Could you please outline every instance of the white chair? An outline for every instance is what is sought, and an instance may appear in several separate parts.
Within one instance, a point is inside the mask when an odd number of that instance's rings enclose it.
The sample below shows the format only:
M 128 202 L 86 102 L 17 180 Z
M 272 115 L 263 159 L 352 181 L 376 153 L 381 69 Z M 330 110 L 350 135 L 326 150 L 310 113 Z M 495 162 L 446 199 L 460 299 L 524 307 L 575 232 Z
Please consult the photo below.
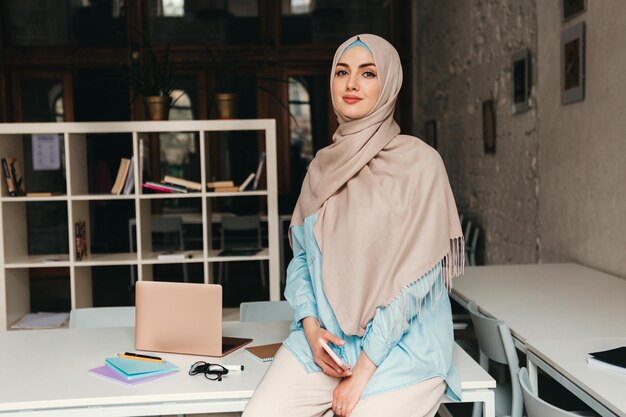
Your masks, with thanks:
M 259 215 L 249 215 L 247 216 L 230 216 L 222 217 L 221 222 L 221 247 L 223 251 L 229 250 L 236 254 L 239 250 L 243 253 L 262 249 L 261 226 Z M 222 284 L 224 276 L 228 275 L 229 262 L 219 262 L 218 283 Z M 265 271 L 264 260 L 259 261 L 262 284 L 264 288 L 268 285 Z
M 240 304 L 240 321 L 245 322 L 278 321 L 284 320 L 285 321 L 294 319 L 294 313 L 291 307 L 287 301 L 260 301 L 256 302 L 245 302 Z
M 508 366 L 511 380 L 510 384 L 498 383 L 495 392 L 496 405 L 495 410 L 495 416 L 501 416 L 522 417 L 523 407 L 523 400 L 518 378 L 519 361 L 510 331 L 507 325 L 502 321 L 486 317 L 479 312 L 474 301 L 469 301 L 468 308 L 478 342 L 479 352 L 479 362 L 482 368 L 489 371 L 489 360 Z M 482 412 L 481 407 L 474 407 L 473 417 L 481 416 Z
M 153 234 L 157 234 L 161 236 L 161 240 L 153 238 L 153 251 L 160 251 L 176 249 L 182 252 L 185 250 L 184 243 L 182 218 L 178 216 L 156 216 L 152 218 L 151 225 Z M 188 283 L 188 267 L 187 263 L 183 263 L 183 281 Z M 177 243 L 173 244 L 168 240 L 168 236 L 176 236 Z
M 123 307 L 106 307 L 84 308 L 73 309 L 70 311 L 69 328 L 91 328 L 114 327 L 135 327 L 135 306 L 125 306 Z
M 465 266 L 476 266 L 476 252 L 477 244 L 480 233 L 480 227 L 476 226 L 471 227 L 471 222 L 468 222 L 469 231 L 467 231 L 465 246 L 466 255 L 465 258 Z
M 518 378 L 522 391 L 524 403 L 528 417 L 568 417 L 595 416 L 595 413 L 584 411 L 580 412 L 578 411 L 570 412 L 554 406 L 544 401 L 535 394 L 531 386 L 527 368 L 521 368 L 518 373 Z

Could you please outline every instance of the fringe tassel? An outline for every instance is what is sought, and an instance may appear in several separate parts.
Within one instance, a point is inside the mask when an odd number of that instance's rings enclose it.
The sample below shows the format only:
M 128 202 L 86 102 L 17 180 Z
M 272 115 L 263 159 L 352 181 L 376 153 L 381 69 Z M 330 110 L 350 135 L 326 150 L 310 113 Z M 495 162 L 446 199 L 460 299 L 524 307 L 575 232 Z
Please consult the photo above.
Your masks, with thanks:
M 402 290 L 398 296 L 386 307 L 390 309 L 388 316 L 392 322 L 387 324 L 393 329 L 392 334 L 395 339 L 399 339 L 407 328 L 412 325 L 415 318 L 422 323 L 422 313 L 428 301 L 431 313 L 437 308 L 439 301 L 444 293 L 451 291 L 453 278 L 464 273 L 465 257 L 465 247 L 464 236 L 450 239 L 450 251 L 430 270 L 424 276 L 432 273 L 437 267 L 441 267 L 441 278 L 437 277 L 428 290 L 424 287 L 430 284 L 422 277 Z M 415 302 L 413 297 L 419 298 L 419 302 Z

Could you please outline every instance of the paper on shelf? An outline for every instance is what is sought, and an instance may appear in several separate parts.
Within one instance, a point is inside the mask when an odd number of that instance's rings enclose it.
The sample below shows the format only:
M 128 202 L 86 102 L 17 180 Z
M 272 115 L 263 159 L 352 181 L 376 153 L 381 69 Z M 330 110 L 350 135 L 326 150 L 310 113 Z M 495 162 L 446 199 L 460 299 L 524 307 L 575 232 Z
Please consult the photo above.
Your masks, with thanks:
M 62 327 L 67 321 L 69 317 L 69 313 L 55 313 L 41 312 L 39 313 L 30 313 L 25 315 L 17 322 L 10 327 L 13 329 L 35 329 L 58 328 Z

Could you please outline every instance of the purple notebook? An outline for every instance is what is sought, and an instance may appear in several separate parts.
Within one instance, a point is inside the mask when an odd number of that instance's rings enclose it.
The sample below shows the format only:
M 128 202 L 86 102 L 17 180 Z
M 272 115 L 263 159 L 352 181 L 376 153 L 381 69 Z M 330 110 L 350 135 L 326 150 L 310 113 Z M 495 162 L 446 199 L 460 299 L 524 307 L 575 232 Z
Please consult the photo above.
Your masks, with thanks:
M 88 372 L 99 377 L 101 377 L 121 383 L 125 385 L 129 385 L 131 386 L 158 379 L 174 374 L 176 371 L 171 372 L 148 375 L 144 377 L 140 377 L 129 380 L 127 379 L 118 372 L 108 366 L 104 365 L 89 370 Z

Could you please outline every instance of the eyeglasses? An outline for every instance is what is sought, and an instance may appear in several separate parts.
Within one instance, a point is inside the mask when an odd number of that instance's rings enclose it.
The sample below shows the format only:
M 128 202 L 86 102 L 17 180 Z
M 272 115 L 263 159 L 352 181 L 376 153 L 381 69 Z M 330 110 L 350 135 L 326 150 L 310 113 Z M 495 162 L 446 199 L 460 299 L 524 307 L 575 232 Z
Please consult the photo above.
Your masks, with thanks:
M 218 364 L 211 364 L 203 361 L 199 361 L 194 363 L 191 367 L 189 371 L 189 375 L 195 375 L 203 373 L 206 378 L 210 380 L 222 381 L 222 376 L 228 374 L 228 369 Z

